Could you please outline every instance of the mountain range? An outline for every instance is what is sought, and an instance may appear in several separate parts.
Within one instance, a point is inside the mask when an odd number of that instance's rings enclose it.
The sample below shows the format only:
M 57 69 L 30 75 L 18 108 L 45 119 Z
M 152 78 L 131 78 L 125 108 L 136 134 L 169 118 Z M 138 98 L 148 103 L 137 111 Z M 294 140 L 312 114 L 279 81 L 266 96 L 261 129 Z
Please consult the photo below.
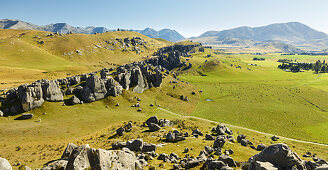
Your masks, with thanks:
M 204 33 L 198 37 L 194 37 L 190 38 L 196 41 L 201 41 L 205 44 L 212 45 L 216 45 L 221 43 L 231 38 L 236 40 L 243 41 L 265 42 L 266 41 L 278 41 L 283 43 L 290 44 L 305 50 L 311 49 L 312 50 L 320 50 L 324 49 L 328 47 L 328 36 L 326 33 L 320 32 L 308 26 L 298 22 L 290 22 L 286 23 L 282 23 L 272 24 L 266 26 L 256 27 L 240 27 L 232 29 L 220 31 L 208 31 Z
M 91 26 L 87 27 L 76 27 L 69 25 L 65 23 L 59 23 L 40 26 L 27 22 L 19 20 L 6 19 L 2 19 L 1 21 L 0 19 L 0 29 L 18 29 L 35 30 L 39 30 L 52 32 L 65 33 L 80 33 L 87 34 L 102 33 L 106 32 L 113 31 L 104 27 L 95 27 Z M 186 38 L 181 35 L 177 31 L 169 29 L 163 29 L 159 31 L 157 31 L 151 28 L 147 28 L 143 30 L 128 30 L 138 32 L 152 38 L 162 38 L 166 40 L 174 42 L 181 40 Z

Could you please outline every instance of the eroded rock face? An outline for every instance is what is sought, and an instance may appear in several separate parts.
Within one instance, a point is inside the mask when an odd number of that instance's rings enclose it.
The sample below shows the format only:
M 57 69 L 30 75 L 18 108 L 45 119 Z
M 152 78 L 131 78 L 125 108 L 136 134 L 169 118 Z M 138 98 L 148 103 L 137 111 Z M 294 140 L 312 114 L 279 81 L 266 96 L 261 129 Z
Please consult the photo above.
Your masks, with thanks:
M 54 102 L 56 102 L 63 101 L 63 95 L 59 86 L 59 82 L 55 80 L 46 80 L 46 81 L 42 83 L 43 99 L 47 101 Z
M 95 75 L 91 75 L 91 76 L 87 78 L 86 83 L 81 92 L 81 97 L 84 102 L 92 102 L 105 98 L 107 92 L 104 80 Z
M 77 169 L 75 170 L 90 169 L 104 170 L 113 169 L 126 169 L 131 170 L 136 169 L 136 167 L 142 168 L 143 164 L 140 163 L 135 154 L 125 147 L 123 150 L 110 150 L 112 151 L 107 150 L 90 148 L 89 145 L 84 145 L 77 147 L 73 146 L 73 147 L 69 146 L 70 148 L 65 150 L 64 155 L 65 158 L 69 154 L 68 158 L 67 163 L 63 169 Z M 62 161 L 64 166 L 66 160 L 56 160 L 58 161 Z M 65 151 L 69 150 L 69 152 Z
M 290 148 L 285 144 L 275 144 L 265 148 L 265 149 L 258 154 L 255 155 L 249 159 L 250 165 L 250 170 L 256 169 L 256 163 L 257 161 L 262 162 L 270 162 L 273 166 L 278 167 L 285 169 L 289 169 L 293 166 L 297 166 L 305 168 L 302 161 L 296 153 L 292 152 Z
M 10 164 L 6 159 L 2 158 L 0 158 L 0 169 L 3 170 L 12 170 L 12 168 Z
M 41 106 L 42 105 L 44 101 L 43 97 L 42 88 L 40 83 L 34 83 L 30 85 L 25 84 L 18 87 L 18 97 L 21 103 L 22 107 L 22 108 L 24 111 L 28 111 Z

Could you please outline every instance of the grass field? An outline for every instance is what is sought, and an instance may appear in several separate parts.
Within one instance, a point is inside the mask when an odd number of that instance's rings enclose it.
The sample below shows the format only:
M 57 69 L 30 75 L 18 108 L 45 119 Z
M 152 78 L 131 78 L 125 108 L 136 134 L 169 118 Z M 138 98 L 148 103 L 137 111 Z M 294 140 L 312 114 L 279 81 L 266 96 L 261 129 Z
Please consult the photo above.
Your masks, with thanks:
M 188 74 L 181 75 L 180 78 L 190 82 L 204 91 L 196 110 L 193 111 L 192 115 L 222 122 L 228 123 L 279 135 L 305 140 L 323 143 L 328 143 L 328 135 L 326 131 L 328 128 L 328 105 L 326 101 L 328 98 L 328 74 L 315 74 L 311 71 L 296 73 L 285 72 L 277 68 L 278 64 L 276 61 L 280 58 L 298 59 L 300 61 L 315 61 L 318 59 L 324 59 L 327 57 L 303 56 L 290 56 L 270 55 L 264 56 L 265 61 L 253 61 L 252 58 L 257 56 L 247 55 L 227 55 L 223 54 L 219 55 L 212 54 L 212 58 L 204 58 L 205 55 L 200 53 L 193 55 L 192 61 L 196 68 Z M 200 76 L 198 73 L 206 74 L 208 76 Z M 247 64 L 257 64 L 257 66 L 252 66 Z M 207 101 L 204 99 L 211 99 L 214 101 Z M 241 66 L 241 68 L 236 68 L 236 66 Z M 234 65 L 231 68 L 230 64 Z

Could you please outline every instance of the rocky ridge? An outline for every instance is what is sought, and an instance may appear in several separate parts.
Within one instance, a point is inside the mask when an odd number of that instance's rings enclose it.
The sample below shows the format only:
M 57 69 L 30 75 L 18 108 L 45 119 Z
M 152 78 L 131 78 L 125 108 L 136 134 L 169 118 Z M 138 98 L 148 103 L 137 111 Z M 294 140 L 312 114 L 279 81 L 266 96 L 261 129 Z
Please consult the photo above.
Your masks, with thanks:
M 59 102 L 64 101 L 66 105 L 70 105 L 93 102 L 104 98 L 108 96 L 117 96 L 123 93 L 123 89 L 127 90 L 131 89 L 133 92 L 142 93 L 143 91 L 153 87 L 161 87 L 162 79 L 169 74 L 172 69 L 182 66 L 187 64 L 181 62 L 181 57 L 189 56 L 188 52 L 190 52 L 196 47 L 200 47 L 202 44 L 195 44 L 193 45 L 176 45 L 159 49 L 154 55 L 154 57 L 140 62 L 135 62 L 117 67 L 109 68 L 105 68 L 99 71 L 89 73 L 55 80 L 46 80 L 48 79 L 39 80 L 31 84 L 26 84 L 22 85 L 17 88 L 13 88 L 6 92 L 4 97 L 1 98 L 1 109 L 4 115 L 15 114 L 32 110 L 42 105 L 44 101 L 53 102 Z M 73 95 L 70 99 L 63 101 L 63 95 Z

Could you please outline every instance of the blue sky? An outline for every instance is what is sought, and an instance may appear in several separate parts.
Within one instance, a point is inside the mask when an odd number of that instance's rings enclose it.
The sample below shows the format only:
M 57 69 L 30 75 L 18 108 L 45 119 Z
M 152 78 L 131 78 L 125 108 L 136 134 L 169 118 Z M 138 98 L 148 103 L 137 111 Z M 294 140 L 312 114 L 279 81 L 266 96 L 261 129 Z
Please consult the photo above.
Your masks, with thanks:
M 19 19 L 39 25 L 43 25 L 60 22 L 65 22 L 74 26 L 103 26 L 112 29 L 120 28 L 135 29 L 143 29 L 147 27 L 153 28 L 157 30 L 165 28 L 175 29 L 186 37 L 197 36 L 209 30 L 220 30 L 232 28 L 240 26 L 261 26 L 273 23 L 279 23 L 295 21 L 301 22 L 320 31 L 328 33 L 328 9 L 328 0 L 92 0 L 57 0 L 53 1 L 47 0 L 0 0 L 0 18 Z

